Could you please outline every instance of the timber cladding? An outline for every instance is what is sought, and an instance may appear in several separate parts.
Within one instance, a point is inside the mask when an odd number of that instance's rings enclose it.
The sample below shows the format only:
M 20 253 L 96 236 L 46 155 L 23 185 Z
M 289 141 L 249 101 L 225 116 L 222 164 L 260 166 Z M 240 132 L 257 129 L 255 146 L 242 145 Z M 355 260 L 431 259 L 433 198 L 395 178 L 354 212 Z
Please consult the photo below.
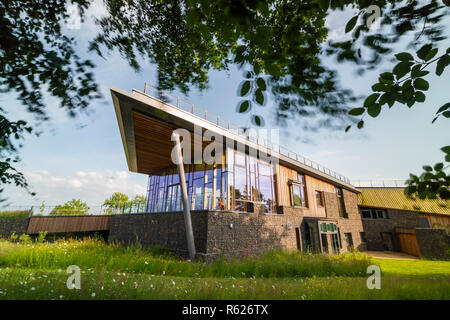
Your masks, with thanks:
M 31 217 L 28 225 L 27 234 L 36 234 L 40 232 L 57 233 L 79 232 L 98 231 L 106 231 L 110 229 L 110 222 L 111 216 L 56 216 L 52 217 Z
M 316 217 L 326 217 L 327 215 L 325 207 L 319 207 L 316 202 L 316 197 L 315 192 L 319 191 L 323 192 L 334 193 L 334 186 L 331 184 L 315 178 L 304 173 L 306 189 L 306 196 L 308 203 L 308 207 L 303 209 L 302 210 L 304 215 Z M 289 180 L 298 180 L 298 171 L 282 166 L 284 165 L 276 164 L 276 194 L 278 206 L 286 207 L 291 206 L 291 198 L 289 186 Z

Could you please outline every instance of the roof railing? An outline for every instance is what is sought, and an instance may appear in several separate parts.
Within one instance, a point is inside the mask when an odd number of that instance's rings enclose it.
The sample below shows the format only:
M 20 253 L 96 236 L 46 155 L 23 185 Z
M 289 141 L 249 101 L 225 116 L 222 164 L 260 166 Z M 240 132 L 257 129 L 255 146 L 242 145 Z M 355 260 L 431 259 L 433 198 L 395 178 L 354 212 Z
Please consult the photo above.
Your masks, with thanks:
M 254 142 L 258 145 L 274 151 L 289 158 L 312 168 L 346 183 L 350 184 L 350 180 L 346 177 L 309 159 L 306 158 L 284 147 L 274 143 L 267 139 L 259 136 L 253 137 L 249 135 L 247 130 L 233 123 L 186 100 L 149 84 L 145 82 L 143 93 L 156 98 L 162 101 L 214 124 L 222 128 L 230 131 L 250 141 Z M 156 95 L 147 92 L 148 89 L 155 91 Z
M 352 185 L 358 188 L 404 188 L 408 185 L 406 185 L 406 180 L 398 179 L 376 179 L 372 180 L 356 180 L 351 182 Z

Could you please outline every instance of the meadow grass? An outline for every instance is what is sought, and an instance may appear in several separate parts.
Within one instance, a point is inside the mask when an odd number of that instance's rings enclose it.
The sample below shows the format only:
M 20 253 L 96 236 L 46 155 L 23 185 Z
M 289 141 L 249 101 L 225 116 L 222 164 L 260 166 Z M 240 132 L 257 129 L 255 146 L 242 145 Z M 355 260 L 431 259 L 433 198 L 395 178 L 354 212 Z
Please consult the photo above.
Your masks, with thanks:
M 32 243 L 20 243 L 0 240 L 0 267 L 43 269 L 47 270 L 64 269 L 71 265 L 76 265 L 83 269 L 93 268 L 98 271 L 124 271 L 128 272 L 161 275 L 169 275 L 191 277 L 285 277 L 364 276 L 367 268 L 371 264 L 371 260 L 366 255 L 359 253 L 351 253 L 333 256 L 302 254 L 297 251 L 271 251 L 259 257 L 251 257 L 230 260 L 220 259 L 213 263 L 192 262 L 180 259 L 169 251 L 159 248 L 143 248 L 139 246 L 124 246 L 117 244 L 106 244 L 100 240 L 88 238 L 81 240 L 58 240 L 54 242 Z
M 119 272 L 108 272 L 89 270 L 81 271 L 81 290 L 69 290 L 66 285 L 68 275 L 63 270 L 50 272 L 41 270 L 11 269 L 0 269 L 0 299 L 134 299 L 230 299 L 235 300 L 254 299 L 293 300 L 328 299 L 336 300 L 349 299 L 382 299 L 437 299 L 446 300 L 450 299 L 450 292 L 449 277 L 443 277 L 421 278 L 395 276 L 381 279 L 381 290 L 369 290 L 366 285 L 366 278 L 360 277 L 323 277 L 301 278 L 207 278 L 160 276 Z
M 420 259 L 418 260 L 405 260 L 387 259 L 383 259 L 373 258 L 373 262 L 381 268 L 383 275 L 395 275 L 420 276 L 436 276 L 443 275 L 450 276 L 450 261 L 440 261 Z
M 228 260 L 222 259 L 210 264 L 182 260 L 166 249 L 135 246 L 122 246 L 118 244 L 107 244 L 98 239 L 68 240 L 57 240 L 53 242 L 32 242 L 27 237 L 18 242 L 0 240 L 0 299 L 238 299 L 425 299 L 450 299 L 450 277 L 449 262 L 438 261 L 370 259 L 366 254 L 356 252 L 333 256 L 303 254 L 291 251 L 271 251 L 259 257 Z M 378 264 L 382 269 L 381 290 L 369 290 L 366 284 L 367 278 L 366 269 L 369 264 Z M 81 290 L 69 290 L 65 284 L 69 276 L 66 272 L 68 265 L 78 265 L 81 270 Z

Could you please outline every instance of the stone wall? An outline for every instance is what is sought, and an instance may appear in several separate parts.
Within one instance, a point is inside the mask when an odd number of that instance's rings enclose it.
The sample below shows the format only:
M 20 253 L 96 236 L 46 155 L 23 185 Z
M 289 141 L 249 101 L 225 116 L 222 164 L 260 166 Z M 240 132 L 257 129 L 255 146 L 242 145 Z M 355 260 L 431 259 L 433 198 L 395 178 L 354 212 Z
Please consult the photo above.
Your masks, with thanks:
M 283 208 L 283 214 L 264 214 L 262 205 L 255 205 L 254 212 L 250 213 L 242 212 L 209 212 L 208 217 L 207 252 L 209 258 L 213 259 L 218 256 L 241 256 L 257 254 L 272 249 L 286 248 L 291 249 L 298 249 L 297 244 L 296 228 L 300 228 L 303 218 L 297 211 Z
M 384 249 L 381 233 L 392 233 L 394 251 L 401 251 L 400 243 L 395 232 L 395 228 L 407 228 L 426 227 L 424 219 L 420 217 L 418 213 L 406 211 L 387 209 L 388 219 L 362 219 L 363 226 L 367 242 L 367 250 L 383 251 Z
M 252 212 L 212 211 L 195 211 L 191 213 L 196 249 L 199 256 L 203 256 L 207 260 L 214 260 L 221 256 L 241 256 L 258 254 L 271 249 L 285 248 L 303 250 L 302 237 L 305 226 L 304 220 L 312 221 L 327 220 L 337 221 L 339 227 L 342 247 L 341 251 L 346 251 L 346 246 L 344 242 L 344 233 L 352 233 L 354 247 L 363 250 L 360 235 L 362 231 L 362 225 L 357 205 L 357 195 L 350 192 L 344 192 L 344 198 L 349 218 L 339 218 L 335 193 L 326 196 L 326 205 L 327 217 L 306 217 L 304 209 L 283 206 L 278 207 L 277 214 L 265 214 L 262 205 L 254 204 Z M 110 239 L 126 243 L 133 243 L 137 241 L 145 246 L 162 246 L 173 250 L 182 255 L 187 255 L 187 244 L 185 232 L 184 216 L 181 212 L 169 213 L 133 214 L 113 215 L 111 219 L 110 232 Z M 329 248 L 328 252 L 332 252 L 331 247 L 331 238 L 328 239 Z
M 27 232 L 27 230 L 29 222 L 29 218 L 9 218 L 5 219 L 1 218 L 0 221 L 0 237 L 7 238 L 9 238 L 12 233 L 14 232 L 19 236 Z
M 441 259 L 450 260 L 450 236 L 445 229 L 418 228 L 415 228 L 416 236 L 420 251 L 422 257 L 429 259 Z
M 180 212 L 172 213 L 155 213 L 129 214 L 111 215 L 109 239 L 114 240 L 127 244 L 139 242 L 143 246 L 151 247 L 158 246 L 167 248 L 173 250 L 182 255 L 186 255 L 188 251 L 185 229 L 184 215 Z M 206 239 L 208 212 L 204 211 L 193 211 L 191 214 L 196 250 L 202 254 L 206 254 Z

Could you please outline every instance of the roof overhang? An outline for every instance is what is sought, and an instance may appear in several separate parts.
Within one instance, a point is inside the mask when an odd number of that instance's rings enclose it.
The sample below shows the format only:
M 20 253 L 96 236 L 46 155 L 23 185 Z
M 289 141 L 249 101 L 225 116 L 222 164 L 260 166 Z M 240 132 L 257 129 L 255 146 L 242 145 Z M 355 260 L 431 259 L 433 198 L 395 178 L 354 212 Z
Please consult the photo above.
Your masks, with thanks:
M 185 128 L 194 134 L 194 127 L 198 126 L 204 131 L 209 130 L 233 142 L 235 149 L 238 144 L 244 145 L 246 152 L 262 152 L 278 160 L 281 165 L 303 172 L 309 175 L 357 193 L 361 192 L 350 184 L 282 154 L 267 148 L 251 140 L 184 110 L 135 89 L 131 93 L 114 87 L 110 88 L 129 171 L 150 174 L 158 171 L 172 163 L 169 150 L 174 146 L 170 138 L 171 130 L 178 128 Z

